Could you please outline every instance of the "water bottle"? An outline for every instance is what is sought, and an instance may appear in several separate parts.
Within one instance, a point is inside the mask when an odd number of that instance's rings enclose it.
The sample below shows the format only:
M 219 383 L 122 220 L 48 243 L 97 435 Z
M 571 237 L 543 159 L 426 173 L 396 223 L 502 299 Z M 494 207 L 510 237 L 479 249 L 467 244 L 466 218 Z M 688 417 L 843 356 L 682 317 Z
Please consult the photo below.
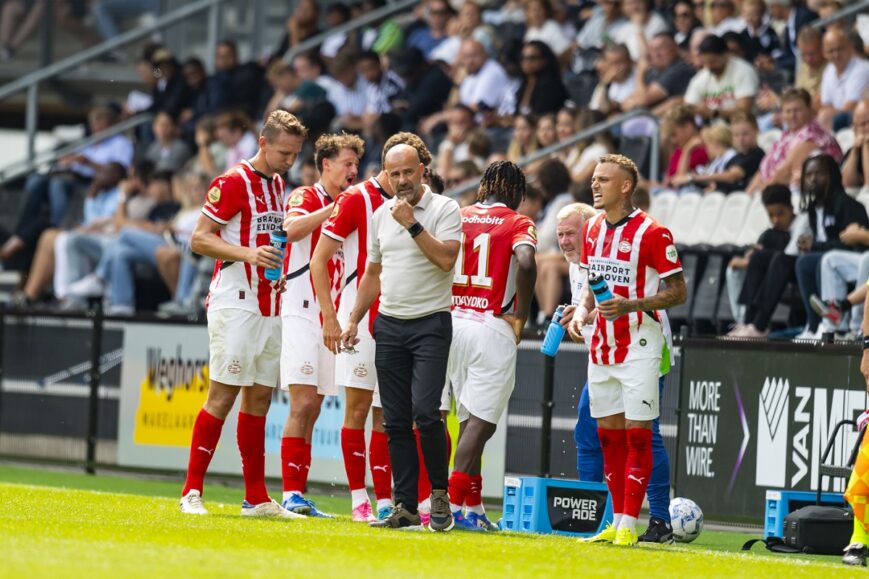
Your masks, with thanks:
M 280 258 L 283 262 L 284 253 L 287 243 L 287 237 L 284 231 L 272 231 L 270 234 L 270 245 L 280 251 Z M 265 270 L 265 278 L 271 281 L 275 281 L 279 280 L 282 274 L 282 267 L 278 267 L 276 268 L 270 268 Z
M 541 353 L 551 357 L 555 356 L 565 333 L 565 329 L 560 323 L 564 309 L 564 305 L 559 305 L 554 314 L 548 328 L 542 345 L 540 349 Z
M 606 281 L 601 275 L 594 273 L 590 273 L 588 280 L 589 286 L 593 293 L 598 304 L 613 299 L 613 295 L 610 290 Z

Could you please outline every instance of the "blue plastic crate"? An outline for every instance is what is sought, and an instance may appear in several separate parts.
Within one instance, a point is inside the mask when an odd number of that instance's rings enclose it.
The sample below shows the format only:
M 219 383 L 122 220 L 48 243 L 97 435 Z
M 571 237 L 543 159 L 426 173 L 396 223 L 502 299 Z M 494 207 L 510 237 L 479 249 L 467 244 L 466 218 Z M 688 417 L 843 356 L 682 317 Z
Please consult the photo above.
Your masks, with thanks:
M 783 537 L 784 519 L 790 513 L 808 505 L 814 505 L 816 500 L 816 493 L 807 491 L 773 490 L 766 491 L 764 526 L 764 537 Z M 824 492 L 821 495 L 821 504 L 831 506 L 845 506 L 845 501 L 842 493 Z
M 582 537 L 596 534 L 612 521 L 612 506 L 607 487 L 604 483 L 593 483 L 570 480 L 529 477 L 505 477 L 502 529 L 511 531 L 549 534 L 554 533 Z

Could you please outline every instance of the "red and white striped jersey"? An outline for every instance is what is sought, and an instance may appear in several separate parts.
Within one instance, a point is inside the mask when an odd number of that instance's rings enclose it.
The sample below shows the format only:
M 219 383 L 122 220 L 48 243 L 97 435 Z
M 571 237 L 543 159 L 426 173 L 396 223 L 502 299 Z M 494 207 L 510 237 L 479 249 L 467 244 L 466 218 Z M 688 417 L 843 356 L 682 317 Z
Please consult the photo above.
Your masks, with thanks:
M 222 226 L 217 235 L 230 244 L 245 247 L 256 247 L 270 244 L 270 232 L 282 229 L 283 214 L 282 201 L 285 185 L 280 175 L 269 178 L 259 172 L 247 161 L 243 161 L 215 179 L 210 186 L 202 212 Z M 259 313 L 264 316 L 274 316 L 280 314 L 280 296 L 277 291 L 278 283 L 267 280 L 264 276 L 265 270 L 247 263 L 216 260 L 206 307 L 212 311 L 223 309 L 239 309 Z
M 348 189 L 340 194 L 335 203 L 335 208 L 330 217 L 323 225 L 322 234 L 342 243 L 345 275 L 341 281 L 342 290 L 338 312 L 339 322 L 346 323 L 354 306 L 359 284 L 366 269 L 368 234 L 373 213 L 390 197 L 375 178 L 371 178 Z M 373 333 L 373 324 L 378 312 L 379 298 L 372 304 L 368 317 L 369 331 Z
M 288 245 L 284 261 L 284 273 L 287 279 L 281 311 L 282 316 L 300 316 L 321 323 L 320 308 L 316 300 L 310 269 L 310 261 L 324 225 L 320 225 L 304 238 Z M 325 207 L 333 201 L 321 184 L 317 182 L 314 186 L 297 188 L 289 195 L 286 205 L 286 216 L 307 215 Z M 343 258 L 339 250 L 329 262 L 328 269 L 331 282 L 333 302 L 337 299 L 343 267 Z
M 658 294 L 660 280 L 683 270 L 671 231 L 637 208 L 621 222 L 614 225 L 606 223 L 605 214 L 599 214 L 585 223 L 583 233 L 583 249 L 580 265 L 591 273 L 597 273 L 605 278 L 612 292 L 628 299 L 640 299 Z M 638 330 L 642 325 L 652 323 L 660 330 L 662 317 L 659 312 L 633 312 L 609 322 L 599 315 L 595 321 L 590 351 L 593 363 L 601 365 L 622 364 L 629 355 L 630 347 L 639 339 Z
M 495 316 L 514 313 L 516 304 L 516 262 L 514 251 L 519 245 L 528 245 L 536 249 L 537 240 L 536 231 L 533 221 L 500 203 L 490 204 L 477 203 L 461 209 L 462 221 L 462 239 L 452 289 L 452 304 L 454 310 L 466 310 L 491 313 Z

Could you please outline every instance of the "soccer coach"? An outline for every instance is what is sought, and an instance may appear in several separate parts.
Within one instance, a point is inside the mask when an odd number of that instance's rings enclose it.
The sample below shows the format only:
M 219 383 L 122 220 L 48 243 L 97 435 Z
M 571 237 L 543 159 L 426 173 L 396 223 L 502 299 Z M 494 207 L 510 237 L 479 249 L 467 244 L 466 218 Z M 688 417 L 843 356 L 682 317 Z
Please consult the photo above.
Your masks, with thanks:
M 417 509 L 417 488 L 419 468 L 415 438 L 412 429 L 414 422 L 419 430 L 422 450 L 432 489 L 430 531 L 449 531 L 453 526 L 448 494 L 448 462 L 445 426 L 439 411 L 452 335 L 450 308 L 454 266 L 459 252 L 462 231 L 459 207 L 455 201 L 435 194 L 422 183 L 424 168 L 415 149 L 407 145 L 397 145 L 388 151 L 384 161 L 384 168 L 395 196 L 383 204 L 373 215 L 368 247 L 368 263 L 346 328 L 341 337 L 344 348 L 350 348 L 356 343 L 357 325 L 379 294 L 380 306 L 373 330 L 376 347 L 375 360 L 393 471 L 395 507 L 387 518 L 371 525 L 395 528 L 420 525 Z

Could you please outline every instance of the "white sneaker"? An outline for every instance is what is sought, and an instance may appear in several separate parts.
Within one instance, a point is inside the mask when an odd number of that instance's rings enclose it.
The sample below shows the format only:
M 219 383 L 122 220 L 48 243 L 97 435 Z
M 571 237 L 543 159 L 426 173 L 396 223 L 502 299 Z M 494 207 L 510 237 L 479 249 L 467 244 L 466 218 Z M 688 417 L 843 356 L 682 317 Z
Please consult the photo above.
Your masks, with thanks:
M 135 312 L 135 307 L 127 305 L 119 305 L 109 305 L 106 309 L 105 313 L 109 316 L 132 316 Z
M 303 515 L 292 512 L 284 508 L 273 499 L 268 502 L 256 505 L 252 505 L 246 501 L 243 502 L 241 513 L 242 516 L 255 517 L 274 517 L 292 519 L 303 519 L 308 518 Z
M 796 336 L 795 336 L 794 340 L 817 341 L 821 340 L 821 333 L 820 329 L 813 332 L 806 326 L 802 332 Z
M 208 515 L 208 510 L 204 507 L 201 496 L 200 491 L 196 490 L 190 490 L 180 501 L 180 509 L 183 514 Z
M 93 298 L 102 296 L 104 293 L 104 283 L 97 275 L 92 273 L 69 285 L 68 295 L 81 298 Z

